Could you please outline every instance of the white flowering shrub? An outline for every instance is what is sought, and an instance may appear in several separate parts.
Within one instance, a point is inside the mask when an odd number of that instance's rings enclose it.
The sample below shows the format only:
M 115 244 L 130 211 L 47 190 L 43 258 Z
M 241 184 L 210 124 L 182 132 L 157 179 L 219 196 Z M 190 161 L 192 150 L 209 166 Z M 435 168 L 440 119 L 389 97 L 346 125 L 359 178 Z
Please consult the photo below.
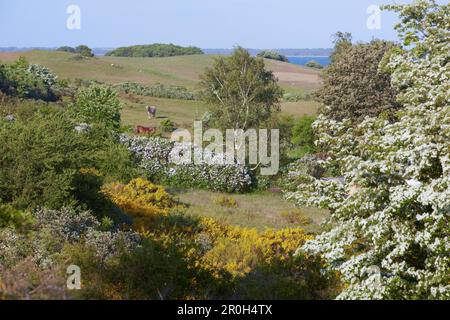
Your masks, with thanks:
M 433 1 L 421 0 L 408 5 L 395 5 L 386 7 L 399 13 L 401 21 L 397 28 L 404 47 L 391 52 L 386 58 L 386 69 L 391 72 L 393 86 L 399 90 L 399 100 L 406 108 L 398 113 L 398 121 L 392 123 L 382 117 L 368 118 L 354 128 L 348 120 L 339 122 L 320 116 L 314 125 L 318 135 L 318 143 L 333 156 L 324 163 L 330 165 L 338 164 L 344 179 L 318 179 L 304 174 L 296 192 L 286 192 L 287 197 L 303 205 L 310 205 L 328 208 L 331 213 L 327 231 L 304 245 L 301 250 L 314 254 L 321 254 L 330 268 L 338 271 L 346 285 L 338 299 L 450 299 L 450 63 L 450 4 L 437 6 Z
M 44 66 L 37 64 L 30 64 L 28 67 L 27 72 L 41 79 L 44 84 L 49 88 L 50 88 L 56 84 L 57 82 L 58 77 L 52 73 L 49 69 Z
M 245 166 L 238 164 L 208 164 L 206 161 L 201 164 L 176 164 L 171 161 L 171 153 L 175 152 L 175 143 L 165 139 L 159 138 L 133 137 L 125 135 L 121 135 L 120 140 L 136 157 L 141 167 L 145 169 L 149 179 L 155 182 L 181 187 L 194 187 L 207 189 L 215 191 L 232 192 L 242 192 L 249 191 L 254 185 L 254 179 L 250 170 Z M 191 148 L 195 148 L 192 144 L 187 144 L 182 147 Z

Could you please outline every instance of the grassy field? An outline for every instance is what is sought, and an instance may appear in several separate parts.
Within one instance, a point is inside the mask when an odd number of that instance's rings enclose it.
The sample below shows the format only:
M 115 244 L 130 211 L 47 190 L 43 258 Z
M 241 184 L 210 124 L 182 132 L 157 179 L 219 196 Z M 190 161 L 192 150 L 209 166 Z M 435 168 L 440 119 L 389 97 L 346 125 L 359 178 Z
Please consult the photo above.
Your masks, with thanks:
M 133 58 L 111 57 L 97 57 L 89 59 L 75 60 L 73 54 L 62 52 L 36 50 L 27 52 L 14 52 L 0 53 L 0 62 L 12 62 L 23 56 L 32 63 L 37 63 L 48 67 L 61 78 L 75 78 L 97 80 L 112 83 L 118 83 L 132 81 L 146 84 L 159 83 L 170 85 L 180 85 L 192 88 L 197 86 L 199 79 L 205 68 L 213 63 L 215 56 L 209 55 L 199 55 L 158 58 Z M 289 91 L 296 88 L 312 90 L 317 88 L 322 84 L 317 70 L 307 68 L 287 63 L 270 60 L 266 60 L 266 65 L 268 69 L 272 70 L 282 86 Z
M 37 63 L 48 67 L 62 79 L 82 79 L 97 80 L 113 84 L 131 81 L 146 84 L 161 83 L 167 85 L 176 85 L 194 89 L 198 88 L 199 78 L 205 68 L 213 63 L 215 56 L 207 55 L 200 55 L 158 58 L 132 58 L 110 57 L 97 57 L 89 59 L 76 60 L 73 54 L 62 52 L 36 50 L 27 52 L 0 53 L 0 62 L 10 63 L 23 56 L 31 63 Z M 161 120 L 168 118 L 174 122 L 180 127 L 192 126 L 193 120 L 200 118 L 208 108 L 204 103 L 197 101 L 191 101 L 120 95 L 125 107 L 122 114 L 124 124 L 132 126 L 141 125 L 156 127 L 160 125 Z M 318 71 L 287 63 L 270 60 L 266 60 L 267 67 L 274 72 L 285 92 L 298 93 L 314 90 L 321 85 Z M 297 117 L 316 113 L 318 105 L 314 101 L 282 102 L 282 112 Z M 158 118 L 149 120 L 145 111 L 146 105 L 154 105 L 158 107 Z
M 169 119 L 176 124 L 178 128 L 192 128 L 194 120 L 199 120 L 206 111 L 207 109 L 207 105 L 201 101 L 197 101 L 170 99 L 136 96 L 127 96 L 121 95 L 121 99 L 124 105 L 124 108 L 122 112 L 122 122 L 124 125 L 133 126 L 140 125 L 152 127 L 158 127 L 163 119 Z M 157 117 L 149 120 L 145 106 L 152 105 L 158 106 Z
M 200 120 L 208 108 L 207 104 L 200 101 L 194 101 L 171 99 L 138 96 L 134 95 L 121 95 L 121 99 L 124 105 L 122 116 L 122 124 L 131 126 L 142 125 L 152 127 L 158 127 L 163 119 L 169 119 L 175 123 L 179 128 L 191 128 L 194 120 Z M 319 104 L 313 101 L 301 101 L 297 102 L 283 102 L 281 106 L 282 113 L 298 117 L 306 115 L 312 115 L 316 114 Z M 148 105 L 154 105 L 158 107 L 157 117 L 154 119 L 149 119 L 145 108 Z
M 322 210 L 315 208 L 296 208 L 294 204 L 284 200 L 280 194 L 268 192 L 259 192 L 248 194 L 231 195 L 203 190 L 169 190 L 169 191 L 174 194 L 177 199 L 188 206 L 188 214 L 210 217 L 229 224 L 254 228 L 261 230 L 268 228 L 300 227 L 304 229 L 308 232 L 314 233 L 320 230 L 320 225 L 328 215 L 327 211 Z M 237 204 L 237 208 L 229 208 L 218 205 L 214 201 L 219 197 L 224 197 L 233 198 Z

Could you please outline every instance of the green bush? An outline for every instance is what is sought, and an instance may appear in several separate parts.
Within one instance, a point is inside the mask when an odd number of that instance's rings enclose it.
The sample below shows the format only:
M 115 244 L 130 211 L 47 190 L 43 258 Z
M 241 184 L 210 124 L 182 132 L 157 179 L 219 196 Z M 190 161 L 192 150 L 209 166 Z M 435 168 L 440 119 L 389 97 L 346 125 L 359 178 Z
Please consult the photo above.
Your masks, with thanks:
M 12 203 L 19 208 L 33 207 L 43 205 L 52 208 L 58 208 L 65 205 L 75 205 L 79 204 L 80 183 L 79 179 L 80 169 L 87 168 L 97 168 L 106 178 L 111 180 L 119 178 L 125 180 L 136 172 L 131 156 L 123 145 L 116 144 L 110 132 L 101 127 L 95 128 L 85 133 L 78 133 L 74 128 L 76 124 L 68 116 L 65 112 L 49 108 L 42 107 L 31 113 L 16 113 L 17 119 L 13 123 L 0 118 L 0 144 L 2 148 L 0 155 L 0 197 L 3 201 Z
M 7 204 L 0 204 L 0 229 L 5 228 L 23 229 L 24 228 L 31 225 L 33 222 L 31 215 L 27 212 L 18 210 L 12 206 Z
M 92 51 L 92 49 L 85 45 L 78 45 L 74 50 L 75 53 L 77 53 L 82 56 L 85 57 L 90 58 L 88 57 L 93 57 L 94 55 Z
M 175 123 L 174 123 L 169 119 L 164 119 L 166 120 L 161 121 L 161 126 L 163 130 L 163 131 L 168 132 L 172 132 L 174 131 L 176 127 Z
M 61 46 L 63 47 L 59 47 L 56 51 L 67 52 L 71 53 L 75 53 L 75 49 L 73 47 L 67 46 Z
M 323 87 L 316 92 L 315 97 L 317 101 L 323 104 L 321 112 L 331 118 L 339 121 L 348 118 L 356 122 L 360 122 L 367 116 L 373 117 L 385 112 L 392 117 L 401 106 L 396 101 L 396 91 L 391 86 L 391 78 L 389 74 L 379 72 L 379 65 L 386 53 L 394 47 L 393 43 L 377 40 L 367 44 L 352 44 L 347 36 L 339 34 L 335 50 L 332 56 L 330 65 L 323 71 L 324 83 Z
M 289 61 L 287 57 L 275 51 L 267 50 L 266 50 L 257 54 L 258 57 L 262 57 L 262 58 L 280 61 L 284 62 L 288 62 Z
M 37 99 L 48 101 L 55 101 L 59 98 L 54 91 L 57 77 L 51 73 L 49 69 L 39 65 L 30 65 L 25 58 L 21 57 L 19 60 L 12 64 L 8 65 L 0 64 L 0 91 L 1 91 L 8 95 L 22 98 Z
M 322 69 L 324 68 L 321 64 L 314 60 L 310 60 L 312 61 L 308 61 L 306 64 L 307 67 L 317 69 Z
M 295 123 L 292 129 L 292 139 L 291 141 L 294 147 L 300 148 L 306 153 L 312 153 L 317 150 L 314 143 L 315 137 L 312 125 L 316 118 L 312 116 L 304 116 Z
M 100 124 L 112 129 L 117 130 L 120 128 L 120 118 L 121 104 L 117 96 L 117 93 L 111 88 L 107 86 L 93 84 L 87 88 L 81 88 L 78 93 L 76 101 L 68 107 L 73 118 L 80 122 L 91 124 Z

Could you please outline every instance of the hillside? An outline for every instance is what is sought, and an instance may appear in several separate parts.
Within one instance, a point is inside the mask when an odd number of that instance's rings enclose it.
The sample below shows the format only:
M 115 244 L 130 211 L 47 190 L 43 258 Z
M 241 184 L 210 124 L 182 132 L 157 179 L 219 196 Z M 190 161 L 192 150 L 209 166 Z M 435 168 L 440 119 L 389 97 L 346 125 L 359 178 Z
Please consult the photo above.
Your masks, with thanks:
M 75 60 L 73 54 L 63 52 L 43 51 L 36 50 L 27 52 L 0 52 L 0 61 L 9 62 L 16 60 L 21 56 L 25 56 L 30 62 L 45 65 L 53 71 L 61 78 L 77 78 L 97 80 L 112 83 L 131 81 L 142 83 L 154 83 L 158 82 L 169 85 L 181 85 L 191 88 L 195 87 L 204 68 L 211 65 L 215 56 L 211 55 L 195 55 L 159 58 L 134 58 L 112 57 L 96 57 L 91 59 Z M 267 67 L 274 72 L 283 87 L 287 88 L 292 87 L 309 90 L 319 87 L 321 82 L 318 71 L 279 61 L 266 60 Z

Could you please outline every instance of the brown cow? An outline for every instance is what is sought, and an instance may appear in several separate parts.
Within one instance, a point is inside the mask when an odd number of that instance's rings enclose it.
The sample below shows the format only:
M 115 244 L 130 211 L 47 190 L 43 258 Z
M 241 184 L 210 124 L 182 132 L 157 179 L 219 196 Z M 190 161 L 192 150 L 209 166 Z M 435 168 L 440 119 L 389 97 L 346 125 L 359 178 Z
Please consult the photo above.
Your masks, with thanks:
M 141 126 L 139 125 L 135 127 L 134 132 L 136 134 L 145 134 L 150 135 L 156 132 L 156 128 Z

